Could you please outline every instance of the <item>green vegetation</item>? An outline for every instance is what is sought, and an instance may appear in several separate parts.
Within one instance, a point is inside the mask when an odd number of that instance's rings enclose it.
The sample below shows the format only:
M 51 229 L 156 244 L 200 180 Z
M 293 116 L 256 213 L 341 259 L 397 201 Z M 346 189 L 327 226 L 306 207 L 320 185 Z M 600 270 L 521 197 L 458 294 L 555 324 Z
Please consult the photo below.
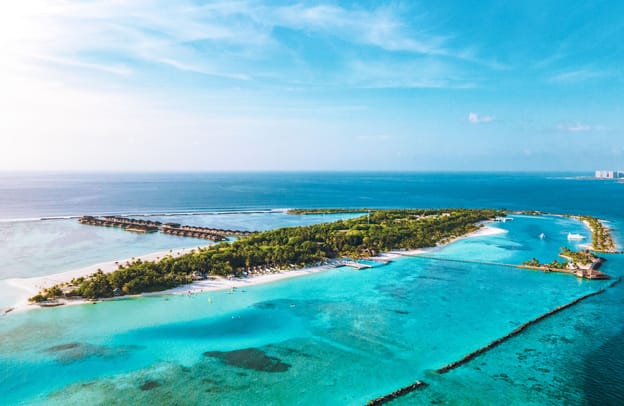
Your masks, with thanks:
M 588 250 L 586 250 L 577 252 L 573 251 L 566 247 L 561 248 L 560 256 L 565 258 L 578 265 L 589 265 L 593 262 L 599 258 Z
M 372 210 L 363 208 L 357 209 L 332 208 L 312 208 L 310 209 L 289 209 L 287 214 L 300 215 L 328 214 L 350 214 L 366 213 Z
M 522 265 L 532 267 L 548 269 L 567 269 L 569 261 L 577 268 L 587 267 L 600 258 L 598 257 L 587 250 L 577 252 L 573 251 L 566 247 L 561 247 L 559 256 L 564 258 L 568 261 L 561 261 L 555 260 L 547 264 L 543 264 L 536 258 L 523 262 Z
M 581 216 L 580 219 L 586 222 L 589 226 L 592 232 L 592 246 L 595 251 L 606 252 L 614 252 L 616 247 L 614 242 L 610 234 L 608 229 L 597 219 L 593 217 L 589 216 Z
M 519 214 L 531 216 L 540 216 L 544 214 L 543 212 L 535 210 L 523 210 L 525 211 L 520 211 Z
M 555 259 L 550 263 L 546 264 L 542 264 L 537 258 L 533 258 L 533 259 L 526 261 L 523 262 L 522 265 L 532 267 L 548 269 L 566 269 L 568 264 L 567 261 L 565 261 L 561 262 Z
M 44 290 L 44 293 L 42 294 L 40 293 L 30 298 L 29 301 L 35 303 L 40 303 L 45 301 L 49 299 Z
M 556 259 L 550 263 L 546 265 L 549 269 L 566 269 L 568 265 L 568 262 L 566 261 L 561 261 L 561 262 Z
M 541 267 L 542 265 L 540 261 L 536 258 L 531 258 L 533 259 L 522 262 L 522 265 L 532 267 Z
M 479 229 L 478 222 L 504 215 L 501 211 L 469 209 L 445 209 L 441 210 L 376 210 L 367 215 L 347 220 L 309 226 L 277 229 L 256 234 L 231 242 L 224 242 L 175 258 L 168 257 L 156 262 L 135 261 L 107 275 L 100 271 L 88 277 L 74 280 L 69 284 L 53 287 L 32 298 L 32 302 L 61 296 L 70 297 L 96 298 L 163 290 L 191 282 L 194 277 L 204 277 L 208 275 L 243 276 L 258 270 L 296 268 L 346 256 L 354 258 L 368 257 L 382 251 L 394 249 L 412 249 L 434 246 L 438 243 Z

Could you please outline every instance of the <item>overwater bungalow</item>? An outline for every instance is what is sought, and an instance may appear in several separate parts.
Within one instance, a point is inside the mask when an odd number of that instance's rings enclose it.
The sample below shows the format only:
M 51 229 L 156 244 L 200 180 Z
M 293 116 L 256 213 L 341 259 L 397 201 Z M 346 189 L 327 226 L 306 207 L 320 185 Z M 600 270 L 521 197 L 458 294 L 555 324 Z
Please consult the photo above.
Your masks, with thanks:
M 194 226 L 183 225 L 171 222 L 163 224 L 161 222 L 141 219 L 136 219 L 117 216 L 103 216 L 101 219 L 93 216 L 83 216 L 78 221 L 82 224 L 110 227 L 115 227 L 122 228 L 128 231 L 143 233 L 149 233 L 159 231 L 172 235 L 219 241 L 226 241 L 229 236 L 247 236 L 255 232 L 236 230 L 226 230 Z

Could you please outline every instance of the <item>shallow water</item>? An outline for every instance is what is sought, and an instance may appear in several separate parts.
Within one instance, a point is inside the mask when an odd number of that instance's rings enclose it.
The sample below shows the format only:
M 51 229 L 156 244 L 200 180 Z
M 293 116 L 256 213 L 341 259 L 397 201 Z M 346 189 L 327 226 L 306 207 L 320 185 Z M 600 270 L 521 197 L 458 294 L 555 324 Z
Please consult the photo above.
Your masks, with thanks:
M 430 372 L 513 330 L 517 325 L 571 299 L 604 286 L 604 282 L 579 281 L 575 277 L 496 266 L 407 257 L 384 267 L 362 271 L 340 269 L 242 290 L 186 296 L 141 298 L 0 316 L 0 403 L 5 404 L 294 404 L 359 404 L 420 379 L 431 385 L 396 402 L 400 404 L 622 404 L 624 366 L 622 346 L 624 288 L 622 284 L 550 318 L 460 368 L 441 376 Z M 16 218 L 94 214 L 131 214 L 176 213 L 160 220 L 227 228 L 261 229 L 302 224 L 298 219 L 269 211 L 281 207 L 483 207 L 544 210 L 556 213 L 589 214 L 609 219 L 620 242 L 624 223 L 624 188 L 620 183 L 573 179 L 574 174 L 331 173 L 239 174 L 0 174 L 0 300 L 10 300 L 10 289 L 1 278 L 41 275 L 172 248 L 196 246 L 194 240 L 169 236 L 144 236 L 116 230 L 78 225 L 75 220 L 15 222 Z M 560 245 L 568 245 L 567 232 L 589 235 L 581 223 L 562 218 L 522 217 L 499 226 L 509 233 L 463 240 L 430 255 L 436 257 L 516 263 L 534 257 L 546 262 L 554 259 Z M 609 255 L 603 270 L 614 275 L 624 275 L 623 257 Z M 207 214 L 239 210 L 255 213 Z M 187 212 L 201 212 L 206 216 L 183 216 Z M 537 239 L 542 231 L 548 239 Z
M 115 228 L 88 226 L 80 224 L 74 219 L 61 220 L 0 223 L 0 279 L 19 277 L 29 277 L 46 275 L 70 270 L 102 262 L 129 258 L 159 251 L 206 245 L 209 241 L 175 236 L 160 233 L 146 234 L 134 233 Z
M 160 233 L 143 234 L 130 232 L 115 228 L 91 226 L 78 223 L 77 219 L 57 219 L 51 220 L 0 222 L 0 280 L 8 278 L 41 276 L 79 268 L 102 262 L 125 259 L 155 252 L 197 247 L 212 244 L 209 240 L 181 237 Z M 353 214 L 307 216 L 301 215 L 291 215 L 281 212 L 245 213 L 238 212 L 229 214 L 210 214 L 178 216 L 160 216 L 146 217 L 165 222 L 178 222 L 182 224 L 228 229 L 261 230 L 291 226 L 306 225 L 349 218 L 357 215 Z
M 549 263 L 555 259 L 562 260 L 558 256 L 561 247 L 568 247 L 574 250 L 583 249 L 583 244 L 591 243 L 591 232 L 583 223 L 573 219 L 559 216 L 532 216 L 510 215 L 511 220 L 503 223 L 493 223 L 492 226 L 506 231 L 506 233 L 489 236 L 486 240 L 480 239 L 468 239 L 447 247 L 443 250 L 429 254 L 434 257 L 485 261 L 502 263 L 517 264 L 534 257 L 543 263 Z M 578 233 L 585 237 L 583 240 L 568 240 L 568 233 Z M 546 236 L 540 239 L 542 233 Z
M 575 298 L 606 286 L 606 282 L 582 281 L 568 275 L 534 272 L 501 266 L 446 262 L 433 259 L 403 258 L 387 265 L 361 271 L 344 268 L 229 292 L 213 292 L 188 296 L 165 296 L 113 301 L 89 305 L 33 311 L 1 319 L 0 362 L 7 372 L 0 376 L 0 392 L 5 393 L 7 403 L 28 402 L 52 404 L 126 404 L 130 402 L 225 404 L 255 403 L 260 404 L 359 404 L 422 378 L 432 386 L 412 396 L 423 396 L 428 401 L 447 396 L 451 403 L 474 396 L 481 401 L 500 399 L 501 389 L 512 399 L 558 402 L 554 394 L 574 382 L 569 399 L 574 403 L 585 396 L 584 368 L 576 368 L 559 383 L 549 371 L 533 376 L 542 385 L 550 385 L 543 395 L 537 396 L 521 363 L 549 363 L 571 341 L 577 345 L 595 323 L 608 324 L 597 318 L 588 319 L 590 305 L 578 305 L 584 318 L 571 325 L 570 310 L 555 318 L 564 327 L 555 334 L 536 326 L 516 339 L 519 349 L 510 341 L 484 356 L 486 366 L 480 359 L 441 377 L 430 372 L 513 330 L 522 323 Z M 583 230 L 583 225 L 570 219 L 521 217 L 502 225 L 509 233 L 462 240 L 439 251 L 435 255 L 471 255 L 473 259 L 496 251 L 495 259 L 516 262 L 547 253 L 542 239 L 523 240 L 537 226 L 553 237 L 552 248 L 561 242 L 556 236 Z M 621 273 L 621 259 L 616 256 L 604 265 L 607 273 Z M 488 376 L 484 392 L 469 392 L 481 374 Z M 519 359 L 525 348 L 539 349 L 539 355 Z M 604 295 L 608 300 L 622 290 L 616 287 Z M 608 325 L 605 334 L 595 336 L 608 339 L 614 326 Z M 604 298 L 590 300 L 591 306 Z M 506 379 L 523 384 L 512 385 Z
M 481 404 L 485 403 L 530 404 L 536 405 L 557 404 L 624 405 L 624 394 L 621 371 L 624 366 L 619 355 L 624 343 L 622 327 L 624 323 L 624 313 L 615 310 L 624 305 L 624 286 L 620 284 L 600 295 L 592 297 L 581 304 L 565 310 L 529 328 L 522 334 L 513 338 L 467 364 L 444 375 L 433 374 L 422 377 L 430 386 L 396 401 L 391 404 Z M 609 265 L 604 269 L 614 275 L 624 275 L 624 259 L 620 256 L 609 256 Z

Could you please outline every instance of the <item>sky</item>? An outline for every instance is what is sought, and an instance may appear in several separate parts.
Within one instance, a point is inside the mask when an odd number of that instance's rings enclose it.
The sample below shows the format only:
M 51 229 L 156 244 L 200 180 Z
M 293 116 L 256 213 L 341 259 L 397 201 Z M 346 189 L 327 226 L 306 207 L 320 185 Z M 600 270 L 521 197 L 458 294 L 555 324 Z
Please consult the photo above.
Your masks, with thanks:
M 624 1 L 488 1 L 325 1 L 5 0 L 0 3 L 0 171 L 224 171 L 287 170 L 480 171 L 588 171 L 624 168 Z

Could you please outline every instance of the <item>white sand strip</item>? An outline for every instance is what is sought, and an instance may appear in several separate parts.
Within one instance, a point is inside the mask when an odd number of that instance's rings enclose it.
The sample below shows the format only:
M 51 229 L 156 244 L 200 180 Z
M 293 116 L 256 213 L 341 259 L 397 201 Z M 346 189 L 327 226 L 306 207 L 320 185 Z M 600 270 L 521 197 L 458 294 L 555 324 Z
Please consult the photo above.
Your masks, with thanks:
M 497 235 L 507 233 L 507 230 L 488 225 L 484 225 L 483 227 L 471 233 L 450 240 L 443 244 L 441 244 L 435 247 L 421 248 L 413 250 L 395 250 L 380 254 L 378 257 L 370 258 L 373 259 L 378 259 L 387 260 L 399 257 L 410 256 L 423 255 L 438 251 L 450 244 L 468 238 Z
M 17 278 L 7 279 L 6 282 L 18 291 L 20 300 L 13 306 L 16 310 L 29 304 L 28 299 L 42 290 L 64 282 L 68 282 L 75 278 L 88 276 L 96 272 L 100 269 L 106 273 L 115 272 L 120 264 L 124 265 L 138 259 L 142 261 L 156 261 L 168 256 L 176 257 L 190 252 L 198 248 L 185 248 L 173 250 L 156 252 L 144 255 L 117 261 L 104 262 L 60 273 L 38 277 L 26 278 Z
M 144 296 L 153 296 L 173 294 L 191 294 L 212 291 L 233 289 L 274 282 L 281 280 L 312 274 L 336 268 L 336 265 L 324 265 L 326 266 L 308 267 L 299 269 L 282 271 L 251 276 L 244 278 L 234 278 L 230 279 L 222 277 L 210 277 L 209 279 L 194 282 L 188 285 L 183 285 L 165 291 L 141 294 Z

